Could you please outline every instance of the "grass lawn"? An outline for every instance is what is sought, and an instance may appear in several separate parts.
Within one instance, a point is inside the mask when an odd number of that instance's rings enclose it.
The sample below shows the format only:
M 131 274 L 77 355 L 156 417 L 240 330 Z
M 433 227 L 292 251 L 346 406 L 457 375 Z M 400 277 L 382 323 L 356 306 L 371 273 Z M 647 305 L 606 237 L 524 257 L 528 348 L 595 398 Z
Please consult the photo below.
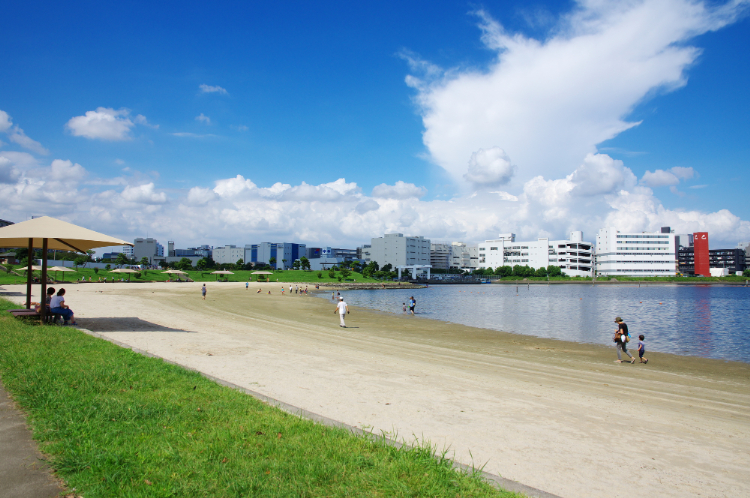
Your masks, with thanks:
M 290 270 L 276 271 L 271 275 L 251 275 L 252 271 L 236 270 L 233 275 L 218 276 L 222 279 L 237 282 L 256 282 L 259 276 L 265 281 L 266 276 L 273 282 L 302 282 L 310 284 L 321 283 L 337 283 L 341 272 L 336 272 L 335 277 L 331 278 L 327 271 L 322 271 L 319 279 L 317 271 Z M 170 278 L 175 279 L 175 275 L 164 274 L 161 270 L 147 270 L 138 278 L 133 274 L 112 273 L 101 268 L 98 272 L 90 268 L 79 268 L 74 272 L 49 272 L 50 277 L 69 282 L 79 280 L 83 276 L 95 282 L 100 278 L 106 278 L 110 280 L 114 277 L 118 281 L 123 277 L 126 281 L 129 277 L 132 282 L 157 281 L 165 281 Z M 24 276 L 20 277 L 0 270 L 0 285 L 17 283 L 21 284 L 25 283 L 25 272 L 21 272 L 16 266 L 15 271 Z M 217 276 L 209 274 L 214 270 L 203 271 L 192 270 L 187 272 L 192 280 L 200 282 L 209 282 L 217 280 Z M 370 283 L 379 281 L 372 278 L 365 278 L 359 273 L 351 273 L 348 278 L 357 282 Z M 34 275 L 39 276 L 40 272 L 34 271 Z
M 76 493 L 86 497 L 283 496 L 321 497 L 350 496 L 446 496 L 512 497 L 520 495 L 498 490 L 474 475 L 454 471 L 449 461 L 433 458 L 430 448 L 396 449 L 375 439 L 355 436 L 343 429 L 335 429 L 304 420 L 267 405 L 247 395 L 215 383 L 194 372 L 131 351 L 87 335 L 73 328 L 25 323 L 0 311 L 0 372 L 5 387 L 26 412 L 33 432 L 57 473 Z M 0 310 L 16 307 L 8 301 L 0 299 Z

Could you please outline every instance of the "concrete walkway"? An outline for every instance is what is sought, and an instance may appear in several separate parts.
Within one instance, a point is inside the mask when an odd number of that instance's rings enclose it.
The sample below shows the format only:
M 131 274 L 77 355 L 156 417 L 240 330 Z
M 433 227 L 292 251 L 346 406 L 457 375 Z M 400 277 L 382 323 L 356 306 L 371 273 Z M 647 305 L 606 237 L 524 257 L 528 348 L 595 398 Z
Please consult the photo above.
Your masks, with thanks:
M 25 416 L 17 409 L 0 381 L 0 481 L 1 485 L 0 494 L 3 498 L 45 498 L 58 496 L 64 489 L 60 486 L 43 460 L 36 443 L 32 438 L 30 430 L 26 426 Z

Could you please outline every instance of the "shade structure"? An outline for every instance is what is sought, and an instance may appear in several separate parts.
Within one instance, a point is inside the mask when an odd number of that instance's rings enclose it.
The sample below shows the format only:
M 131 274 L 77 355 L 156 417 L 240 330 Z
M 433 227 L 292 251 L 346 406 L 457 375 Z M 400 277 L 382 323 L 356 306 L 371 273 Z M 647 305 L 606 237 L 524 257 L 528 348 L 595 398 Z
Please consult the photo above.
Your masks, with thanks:
M 46 216 L 0 228 L 0 247 L 27 248 L 29 252 L 27 278 L 27 297 L 26 304 L 27 308 L 31 309 L 33 248 L 42 248 L 41 291 L 40 303 L 45 303 L 46 294 L 47 264 L 47 251 L 51 249 L 73 251 L 83 253 L 94 248 L 118 245 L 135 245 L 128 242 L 66 222 Z M 40 306 L 41 319 L 45 320 L 46 306 Z
M 179 270 L 167 270 L 160 273 L 167 274 L 185 274 L 186 272 Z
M 51 271 L 55 272 L 55 275 L 58 271 L 65 272 L 73 272 L 77 271 L 71 268 L 59 266 L 55 266 L 47 269 L 48 272 Z M 57 280 L 56 274 L 55 276 L 55 280 Z
M 255 271 L 250 274 L 255 275 L 272 275 L 273 273 L 274 272 L 264 271 Z
M 110 273 L 138 273 L 139 271 L 140 270 L 136 270 L 127 268 L 118 268 L 120 269 L 111 270 Z
M 229 271 L 213 271 L 215 272 L 211 272 L 211 274 L 222 275 L 227 275 L 234 274 L 233 272 Z

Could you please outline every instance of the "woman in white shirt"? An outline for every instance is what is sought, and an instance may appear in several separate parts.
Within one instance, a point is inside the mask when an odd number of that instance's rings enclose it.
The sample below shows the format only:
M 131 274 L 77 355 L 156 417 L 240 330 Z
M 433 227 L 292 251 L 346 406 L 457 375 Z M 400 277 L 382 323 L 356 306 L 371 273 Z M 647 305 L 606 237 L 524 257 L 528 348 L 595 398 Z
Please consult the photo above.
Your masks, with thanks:
M 74 314 L 72 310 L 65 303 L 64 294 L 65 296 L 65 289 L 61 288 L 56 295 L 51 298 L 50 305 L 50 311 L 54 314 L 58 314 L 62 316 L 64 320 L 64 325 L 67 325 L 69 320 L 73 320 L 71 325 L 77 325 L 74 318 Z

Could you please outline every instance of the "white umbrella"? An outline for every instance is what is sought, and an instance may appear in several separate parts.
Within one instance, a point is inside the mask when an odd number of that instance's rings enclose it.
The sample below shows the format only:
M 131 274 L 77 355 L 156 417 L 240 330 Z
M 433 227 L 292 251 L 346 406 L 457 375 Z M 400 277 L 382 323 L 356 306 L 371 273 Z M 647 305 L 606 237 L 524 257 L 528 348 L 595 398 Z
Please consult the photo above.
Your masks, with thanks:
M 135 273 L 140 273 L 138 272 L 140 271 L 127 268 L 122 268 L 118 269 L 112 270 L 111 271 L 110 273 L 126 273 L 130 274 Z M 130 281 L 130 277 L 129 275 L 128 281 Z
M 250 274 L 255 275 L 272 275 L 273 273 L 274 272 L 262 271 L 255 271 Z
M 229 271 L 213 271 L 215 272 L 211 272 L 211 274 L 221 275 L 225 275 L 234 274 L 233 272 Z
M 55 273 L 55 280 L 57 279 L 56 274 L 58 271 L 67 272 L 73 272 L 77 271 L 71 268 L 56 266 L 54 267 L 48 268 L 48 271 L 54 271 Z

